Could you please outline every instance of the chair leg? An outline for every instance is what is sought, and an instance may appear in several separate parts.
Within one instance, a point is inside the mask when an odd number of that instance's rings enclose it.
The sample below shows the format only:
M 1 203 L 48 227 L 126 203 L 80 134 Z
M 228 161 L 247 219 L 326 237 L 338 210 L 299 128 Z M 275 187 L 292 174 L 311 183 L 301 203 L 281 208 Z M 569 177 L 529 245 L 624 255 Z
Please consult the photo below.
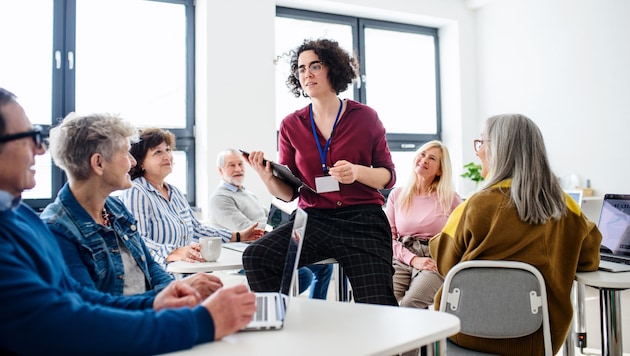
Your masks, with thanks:
M 336 269 L 336 296 L 338 301 L 348 302 L 351 300 L 348 281 L 343 268 L 338 262 L 335 267 Z
M 574 284 L 576 303 L 577 307 L 576 312 L 576 339 L 575 341 L 580 349 L 582 354 L 587 344 L 586 330 L 585 311 L 585 284 L 575 281 Z

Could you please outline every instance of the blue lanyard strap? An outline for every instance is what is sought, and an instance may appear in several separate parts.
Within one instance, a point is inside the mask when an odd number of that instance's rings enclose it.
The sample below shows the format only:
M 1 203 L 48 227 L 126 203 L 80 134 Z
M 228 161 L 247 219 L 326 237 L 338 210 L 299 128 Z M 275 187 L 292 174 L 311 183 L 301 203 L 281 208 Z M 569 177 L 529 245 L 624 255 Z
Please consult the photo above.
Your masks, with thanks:
M 336 118 L 334 122 L 330 136 L 326 142 L 326 144 L 323 150 L 319 141 L 315 124 L 314 120 L 312 104 L 311 102 L 310 107 L 310 119 L 314 138 L 317 145 L 320 156 L 322 167 L 324 174 L 327 174 L 328 169 L 326 165 L 326 155 L 328 151 L 330 143 L 342 110 L 343 104 L 341 99 L 339 99 L 340 105 Z

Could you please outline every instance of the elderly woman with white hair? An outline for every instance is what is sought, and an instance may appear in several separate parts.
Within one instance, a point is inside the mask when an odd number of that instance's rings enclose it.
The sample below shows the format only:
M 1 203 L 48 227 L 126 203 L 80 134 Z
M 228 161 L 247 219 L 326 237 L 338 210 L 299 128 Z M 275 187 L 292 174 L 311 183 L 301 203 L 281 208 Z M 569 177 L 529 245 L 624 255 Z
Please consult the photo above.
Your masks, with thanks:
M 573 317 L 571 291 L 576 271 L 592 271 L 598 269 L 601 234 L 593 222 L 589 221 L 572 198 L 564 192 L 550 166 L 541 131 L 532 120 L 522 114 L 505 114 L 491 117 L 487 120 L 480 139 L 474 141 L 474 148 L 481 161 L 485 185 L 453 211 L 442 232 L 430 241 L 430 251 L 437 264 L 439 272 L 446 275 L 451 268 L 462 261 L 473 260 L 504 260 L 525 262 L 537 268 L 545 279 L 550 314 L 553 354 L 557 353 L 565 340 Z M 536 333 L 518 338 L 500 339 L 487 339 L 459 333 L 449 339 L 462 347 L 493 354 L 510 355 L 543 355 L 543 339 L 542 328 Z M 440 305 L 441 291 L 435 301 L 436 308 Z

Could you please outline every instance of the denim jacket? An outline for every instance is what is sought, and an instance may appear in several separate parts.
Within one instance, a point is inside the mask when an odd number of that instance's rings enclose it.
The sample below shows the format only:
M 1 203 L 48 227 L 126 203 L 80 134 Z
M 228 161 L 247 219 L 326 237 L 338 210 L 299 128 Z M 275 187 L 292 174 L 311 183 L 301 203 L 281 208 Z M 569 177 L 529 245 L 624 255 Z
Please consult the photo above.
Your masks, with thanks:
M 57 238 L 68 267 L 74 278 L 83 284 L 114 295 L 122 295 L 124 287 L 124 267 L 117 241 L 117 235 L 122 237 L 118 240 L 123 242 L 144 274 L 146 282 L 147 294 L 155 294 L 174 279 L 158 264 L 154 261 L 138 232 L 136 226 L 136 221 L 131 214 L 117 198 L 111 197 L 106 198 L 105 206 L 110 215 L 111 226 L 107 227 L 96 223 L 93 219 L 77 201 L 66 183 L 53 203 L 47 206 L 40 216 Z

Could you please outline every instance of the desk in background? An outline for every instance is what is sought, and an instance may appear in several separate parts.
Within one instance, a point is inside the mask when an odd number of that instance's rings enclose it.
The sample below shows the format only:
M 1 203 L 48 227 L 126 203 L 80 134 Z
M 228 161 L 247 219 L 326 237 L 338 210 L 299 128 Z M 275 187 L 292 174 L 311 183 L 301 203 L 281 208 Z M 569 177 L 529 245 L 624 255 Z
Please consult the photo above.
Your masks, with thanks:
M 221 270 L 229 270 L 240 269 L 243 267 L 242 262 L 242 253 L 223 247 L 219 259 L 214 262 L 191 262 L 177 261 L 167 264 L 167 272 L 178 274 L 188 274 L 200 272 L 211 272 Z
M 222 270 L 234 270 L 243 268 L 242 259 L 242 252 L 223 247 L 221 255 L 217 261 L 213 262 L 193 262 L 175 261 L 167 265 L 167 272 L 178 275 L 185 274 L 190 274 L 200 272 L 212 272 Z M 336 264 L 335 269 L 337 278 L 335 288 L 337 299 L 339 301 L 350 301 L 350 294 L 347 281 L 342 267 L 333 259 L 327 259 L 317 263 L 326 264 Z
M 238 332 L 219 341 L 197 345 L 192 349 L 170 354 L 171 356 L 232 355 L 272 355 L 276 356 L 341 355 L 393 355 L 436 342 L 440 343 L 439 350 L 444 350 L 446 338 L 455 334 L 461 329 L 459 319 L 453 315 L 432 310 L 353 303 L 341 303 L 303 298 L 291 298 L 284 329 L 278 330 Z
M 580 283 L 599 289 L 601 321 L 600 325 L 601 329 L 601 339 L 602 355 L 621 355 L 623 351 L 622 338 L 622 320 L 620 294 L 620 290 L 630 289 L 630 272 L 615 273 L 598 270 L 591 272 L 580 272 L 576 273 L 576 280 Z

